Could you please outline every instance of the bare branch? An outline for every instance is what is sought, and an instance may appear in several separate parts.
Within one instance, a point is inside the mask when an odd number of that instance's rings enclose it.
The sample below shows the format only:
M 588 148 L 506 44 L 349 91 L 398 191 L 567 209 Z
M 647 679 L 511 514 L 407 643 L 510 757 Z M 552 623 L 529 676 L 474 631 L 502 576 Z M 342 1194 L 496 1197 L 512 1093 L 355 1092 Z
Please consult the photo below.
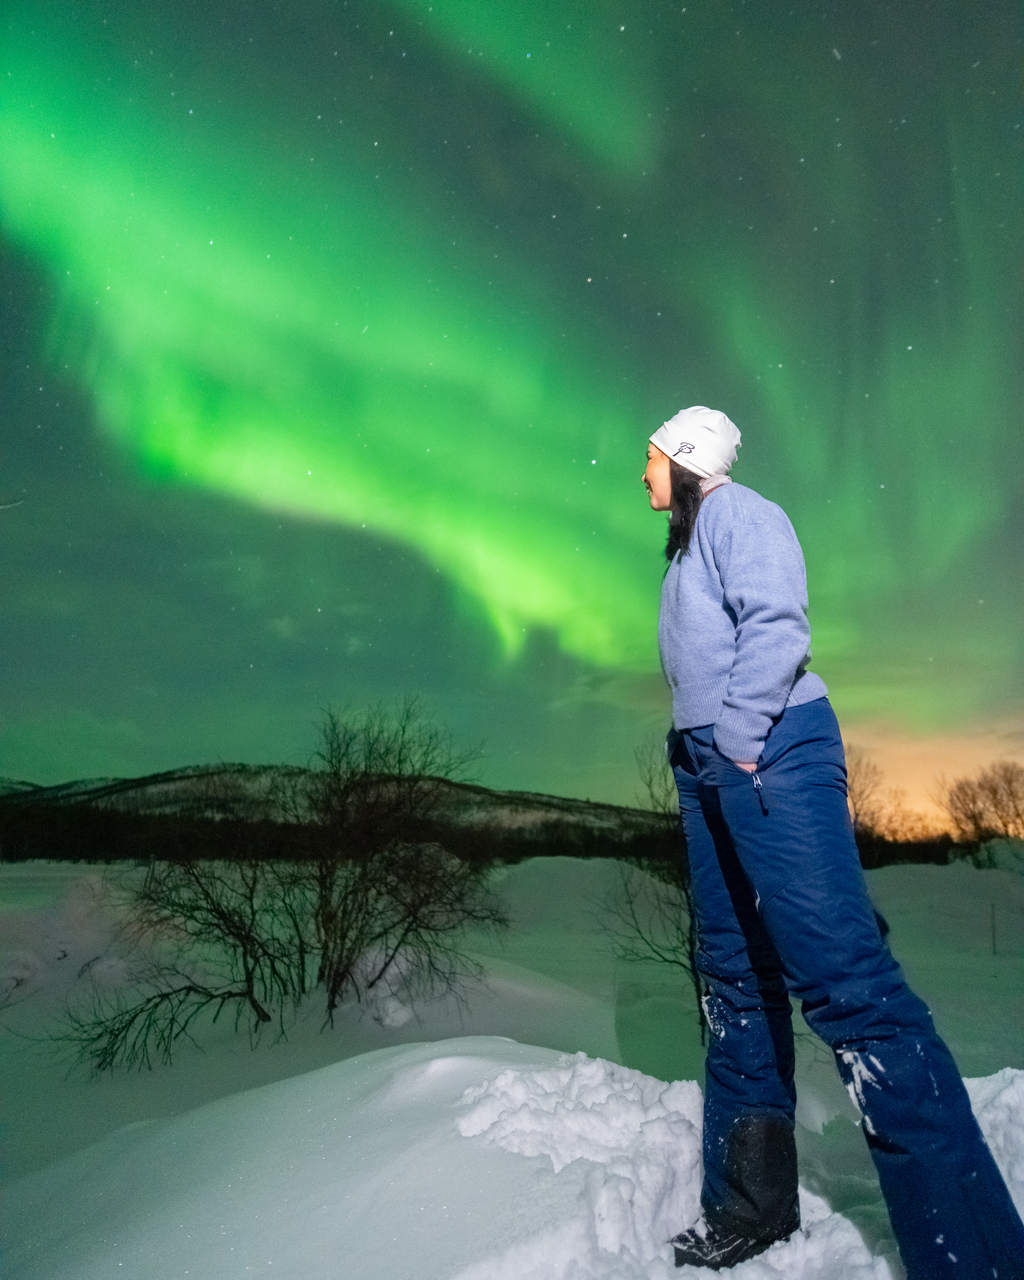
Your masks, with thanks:
M 877 831 L 881 822 L 883 776 L 881 768 L 872 760 L 864 749 L 851 743 L 845 750 L 847 773 L 847 790 L 849 807 L 855 830 Z
M 678 814 L 678 795 L 671 769 L 667 761 L 665 740 L 659 737 L 645 742 L 636 748 L 634 754 L 641 785 L 640 804 L 653 812 L 674 815 Z
M 693 990 L 703 1044 L 706 1032 L 706 1021 L 701 1001 L 702 983 L 696 962 L 697 938 L 687 863 L 683 860 L 675 864 L 620 865 L 620 881 L 617 895 L 602 902 L 603 925 L 614 954 L 625 962 L 653 962 L 671 965 L 685 974 Z

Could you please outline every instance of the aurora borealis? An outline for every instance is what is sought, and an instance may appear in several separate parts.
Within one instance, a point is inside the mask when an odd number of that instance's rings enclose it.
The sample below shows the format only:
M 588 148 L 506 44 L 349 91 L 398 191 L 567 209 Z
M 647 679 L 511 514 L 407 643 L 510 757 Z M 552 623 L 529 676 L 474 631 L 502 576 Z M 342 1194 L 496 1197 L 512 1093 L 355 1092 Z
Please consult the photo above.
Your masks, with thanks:
M 0 72 L 0 223 L 8 281 L 0 500 L 25 499 L 0 525 L 11 570 L 4 627 L 5 738 L 0 773 L 39 777 L 163 768 L 197 759 L 293 756 L 321 705 L 419 691 L 466 736 L 488 739 L 487 781 L 626 799 L 634 741 L 665 719 L 655 645 L 660 528 L 637 483 L 647 435 L 684 403 L 723 407 L 745 434 L 735 476 L 786 506 L 808 556 L 815 660 L 845 724 L 884 719 L 908 731 L 943 732 L 1021 714 L 1022 242 L 1022 22 L 1018 4 L 764 4 L 348 0 L 270 4 L 28 0 L 5 17 Z

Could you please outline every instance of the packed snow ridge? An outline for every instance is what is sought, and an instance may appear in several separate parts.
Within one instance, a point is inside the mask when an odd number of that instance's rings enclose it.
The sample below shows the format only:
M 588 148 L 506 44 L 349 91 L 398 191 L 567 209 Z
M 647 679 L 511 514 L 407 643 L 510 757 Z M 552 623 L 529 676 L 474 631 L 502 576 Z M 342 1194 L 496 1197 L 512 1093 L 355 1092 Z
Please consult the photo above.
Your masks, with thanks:
M 701 1094 L 696 1083 L 666 1083 L 611 1062 L 522 1045 L 496 1036 L 382 1049 L 209 1104 L 175 1119 L 130 1127 L 14 1185 L 9 1196 L 9 1280 L 97 1280 L 111 1275 L 226 1280 L 259 1274 L 301 1280 L 660 1280 L 699 1274 L 674 1268 L 667 1240 L 699 1217 Z M 733 1271 L 736 1280 L 898 1280 L 898 1271 L 871 1250 L 853 1224 L 816 1196 L 802 1192 L 803 1231 Z M 969 1085 L 976 1112 L 1019 1207 L 1024 1207 L 1024 1072 L 1008 1069 Z

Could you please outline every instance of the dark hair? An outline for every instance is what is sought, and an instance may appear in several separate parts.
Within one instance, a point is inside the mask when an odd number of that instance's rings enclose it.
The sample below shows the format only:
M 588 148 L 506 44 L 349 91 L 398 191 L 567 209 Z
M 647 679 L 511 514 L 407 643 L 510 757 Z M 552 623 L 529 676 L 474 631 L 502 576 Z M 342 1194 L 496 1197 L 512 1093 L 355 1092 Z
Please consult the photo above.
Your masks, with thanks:
M 678 554 L 687 555 L 694 527 L 703 496 L 699 477 L 670 458 L 671 495 L 672 505 L 668 525 L 668 539 L 665 552 L 667 561 L 671 562 Z

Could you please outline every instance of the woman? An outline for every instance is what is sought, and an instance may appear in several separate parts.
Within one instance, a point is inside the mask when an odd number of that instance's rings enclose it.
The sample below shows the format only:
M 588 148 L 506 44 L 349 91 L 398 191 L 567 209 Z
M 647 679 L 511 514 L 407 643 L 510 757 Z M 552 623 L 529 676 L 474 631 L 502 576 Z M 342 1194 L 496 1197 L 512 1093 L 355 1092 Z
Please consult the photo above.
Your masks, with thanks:
M 696 406 L 680 412 L 652 435 L 643 479 L 653 510 L 670 512 L 667 569 L 661 596 L 658 643 L 674 706 L 668 751 L 678 790 L 694 901 L 704 1007 L 711 1030 L 705 1088 L 703 1221 L 674 1239 L 676 1263 L 720 1269 L 750 1258 L 799 1229 L 794 1121 L 794 1054 L 789 997 L 800 999 L 807 1024 L 833 1049 L 842 1079 L 856 1102 L 909 1280 L 1024 1280 L 1024 1228 L 972 1114 L 964 1085 L 925 1005 L 911 992 L 883 940 L 866 892 L 846 803 L 846 772 L 839 730 L 821 678 L 809 671 L 806 581 L 801 547 L 783 510 L 728 477 L 741 437 L 724 413 Z

